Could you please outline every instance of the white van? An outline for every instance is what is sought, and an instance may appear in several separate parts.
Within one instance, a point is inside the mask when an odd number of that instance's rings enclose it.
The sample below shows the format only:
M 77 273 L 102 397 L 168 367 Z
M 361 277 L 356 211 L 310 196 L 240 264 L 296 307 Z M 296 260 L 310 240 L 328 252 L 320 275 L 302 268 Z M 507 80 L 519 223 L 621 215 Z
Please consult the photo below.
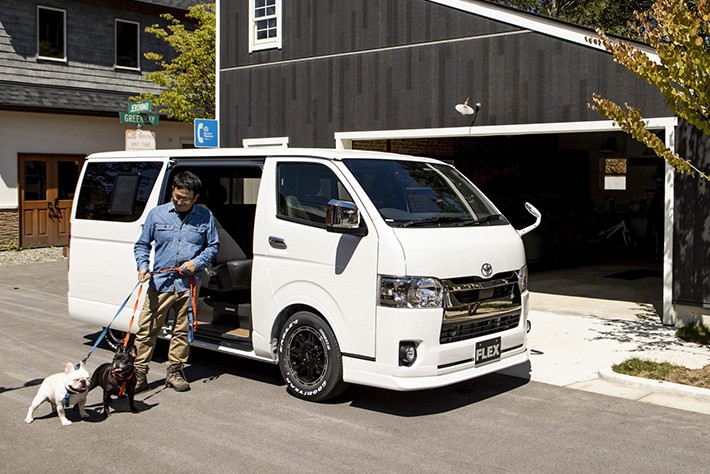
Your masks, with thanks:
M 68 305 L 71 317 L 106 327 L 137 280 L 133 248 L 149 209 L 169 200 L 172 174 L 187 169 L 199 175 L 204 185 L 198 203 L 207 206 L 217 218 L 221 244 L 219 255 L 203 276 L 197 308 L 198 327 L 193 345 L 279 365 L 289 391 L 300 398 L 319 401 L 338 395 L 350 383 L 400 390 L 424 389 L 452 384 L 527 362 L 528 299 L 526 259 L 521 237 L 540 223 L 539 213 L 530 206 L 536 222 L 517 232 L 492 203 L 452 166 L 434 159 L 381 153 L 340 150 L 247 148 L 243 149 L 175 150 L 97 153 L 88 157 L 81 174 L 71 220 Z M 127 332 L 133 304 L 126 305 L 111 329 Z M 170 338 L 170 321 L 162 335 Z

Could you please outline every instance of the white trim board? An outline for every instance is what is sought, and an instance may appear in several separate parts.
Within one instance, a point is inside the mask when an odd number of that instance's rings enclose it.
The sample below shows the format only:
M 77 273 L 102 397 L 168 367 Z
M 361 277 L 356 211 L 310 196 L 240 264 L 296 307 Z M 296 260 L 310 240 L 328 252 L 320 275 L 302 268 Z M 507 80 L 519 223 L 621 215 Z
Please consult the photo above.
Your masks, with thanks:
M 512 8 L 474 0 L 427 0 L 431 2 L 502 22 L 561 39 L 596 49 L 604 50 L 603 46 L 588 43 L 587 38 L 598 38 L 597 34 L 590 29 L 569 23 L 525 12 L 519 12 Z M 638 49 L 649 55 L 654 61 L 659 61 L 655 50 L 639 43 L 629 41 Z
M 529 30 L 519 30 L 517 31 L 512 31 L 453 38 L 424 42 L 374 48 L 347 52 L 327 54 L 316 56 L 309 56 L 298 58 L 263 62 L 252 64 L 248 64 L 221 69 L 220 72 L 227 72 L 252 69 L 269 66 L 279 66 L 310 61 L 338 58 L 399 50 L 426 47 L 435 45 L 464 42 L 465 41 L 474 41 L 499 37 L 523 34 L 530 34 Z
M 614 131 L 622 130 L 611 121 L 598 121 L 566 122 L 484 126 L 473 126 L 420 129 L 386 130 L 341 132 L 336 132 L 334 136 L 337 149 L 351 148 L 345 144 L 354 140 L 373 140 L 396 139 L 429 138 L 474 137 L 509 135 L 524 135 L 554 133 L 576 133 Z M 669 127 L 675 127 L 677 123 L 677 117 L 659 117 L 644 120 L 648 128 L 654 130 L 663 130 Z

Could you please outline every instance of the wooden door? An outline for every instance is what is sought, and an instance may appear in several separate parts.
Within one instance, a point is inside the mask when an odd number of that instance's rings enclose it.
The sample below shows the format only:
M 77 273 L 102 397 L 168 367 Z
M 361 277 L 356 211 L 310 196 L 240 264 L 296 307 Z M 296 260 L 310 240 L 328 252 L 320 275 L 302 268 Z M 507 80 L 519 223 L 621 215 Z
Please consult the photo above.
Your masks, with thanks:
M 19 158 L 19 176 L 21 247 L 63 246 L 67 244 L 69 232 L 69 222 L 75 190 L 84 157 L 73 155 L 47 155 L 21 154 Z

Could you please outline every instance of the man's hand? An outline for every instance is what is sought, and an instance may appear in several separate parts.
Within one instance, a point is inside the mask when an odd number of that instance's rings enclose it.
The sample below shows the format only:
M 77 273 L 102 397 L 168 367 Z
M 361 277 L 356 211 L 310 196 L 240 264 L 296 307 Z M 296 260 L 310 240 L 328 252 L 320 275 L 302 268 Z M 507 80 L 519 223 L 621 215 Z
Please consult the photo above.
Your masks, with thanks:
M 182 264 L 180 268 L 184 271 L 191 275 L 195 273 L 196 268 L 195 264 L 191 261 L 187 261 Z
M 151 274 L 146 270 L 145 269 L 141 269 L 138 273 L 138 280 L 142 282 L 144 282 L 150 279 L 151 278 Z

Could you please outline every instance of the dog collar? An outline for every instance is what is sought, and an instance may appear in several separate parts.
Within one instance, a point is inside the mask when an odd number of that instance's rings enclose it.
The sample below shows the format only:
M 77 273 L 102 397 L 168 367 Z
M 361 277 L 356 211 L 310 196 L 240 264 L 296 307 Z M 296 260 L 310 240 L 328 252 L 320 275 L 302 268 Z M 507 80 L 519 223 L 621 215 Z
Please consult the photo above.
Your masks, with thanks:
M 114 370 L 113 372 L 112 370 L 112 375 L 119 381 L 129 380 L 133 377 L 134 373 L 134 369 L 126 376 L 122 375 L 120 371 L 118 370 Z
M 69 403 L 71 393 L 68 389 L 67 392 L 64 398 L 64 406 L 68 408 L 70 406 Z

